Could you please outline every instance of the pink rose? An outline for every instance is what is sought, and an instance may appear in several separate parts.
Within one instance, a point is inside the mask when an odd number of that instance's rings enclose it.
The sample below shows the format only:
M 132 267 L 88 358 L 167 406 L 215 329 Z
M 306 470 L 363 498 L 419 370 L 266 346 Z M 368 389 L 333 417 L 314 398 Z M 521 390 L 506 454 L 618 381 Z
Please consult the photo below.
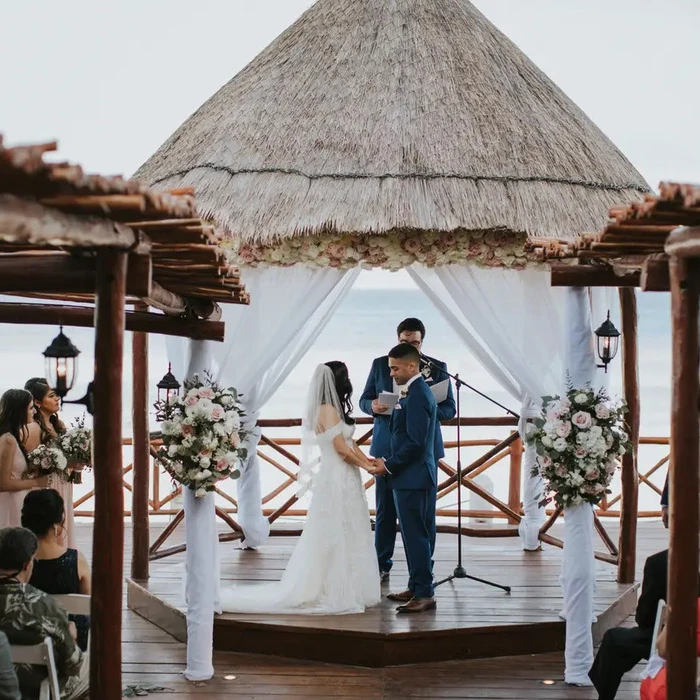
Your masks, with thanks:
M 585 448 L 578 446 L 575 451 L 575 456 L 580 459 L 585 457 L 588 455 L 588 451 Z
M 587 481 L 594 481 L 598 479 L 600 475 L 599 469 L 595 468 L 590 468 L 585 472 L 584 477 Z
M 236 450 L 239 448 L 241 443 L 239 434 L 235 431 L 230 437 L 230 442 Z
M 326 248 L 326 255 L 331 259 L 331 263 L 335 259 L 341 261 L 345 259 L 347 250 L 347 248 L 345 244 L 335 242 L 337 243 L 330 243 Z
M 225 410 L 222 406 L 218 405 L 214 405 L 211 411 L 211 420 L 218 421 L 223 420 L 226 414 Z
M 214 469 L 219 472 L 222 472 L 228 469 L 228 463 L 226 459 L 222 457 L 223 458 L 219 458 L 214 466 Z
M 198 400 L 198 398 L 194 396 L 187 396 L 184 401 L 185 406 L 190 407 L 191 407 L 197 404 Z
M 572 425 L 568 420 L 559 424 L 556 429 L 556 433 L 558 437 L 567 438 L 570 434 L 572 429 Z
M 201 398 L 212 399 L 215 397 L 215 391 L 210 387 L 203 387 L 199 390 L 199 394 Z
M 406 240 L 403 245 L 404 250 L 409 253 L 416 254 L 422 250 L 422 246 L 420 240 L 417 238 L 413 237 Z
M 577 427 L 584 430 L 589 428 L 592 424 L 592 420 L 591 416 L 588 412 L 584 411 L 579 411 L 574 413 L 571 420 Z
M 188 424 L 182 424 L 181 429 L 182 434 L 185 436 L 189 436 L 194 434 L 194 427 Z
M 560 464 L 556 467 L 555 471 L 556 475 L 562 478 L 564 478 L 567 476 L 568 472 L 565 466 Z

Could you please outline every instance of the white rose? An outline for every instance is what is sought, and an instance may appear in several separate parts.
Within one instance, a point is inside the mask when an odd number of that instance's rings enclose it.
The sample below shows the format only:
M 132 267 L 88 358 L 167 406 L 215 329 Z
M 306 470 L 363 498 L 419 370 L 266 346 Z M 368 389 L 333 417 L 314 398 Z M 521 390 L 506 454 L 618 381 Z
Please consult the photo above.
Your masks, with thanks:
M 178 445 L 170 445 L 168 448 L 168 456 L 173 457 L 177 454 L 178 449 Z
M 204 470 L 196 474 L 195 479 L 196 481 L 200 481 L 208 479 L 212 474 L 211 470 L 205 469 Z
M 200 487 L 195 490 L 195 496 L 196 498 L 200 498 L 206 496 L 207 492 L 206 488 L 204 487 Z
M 567 443 L 566 439 L 562 438 L 557 438 L 553 443 L 553 447 L 556 451 L 561 452 L 565 451 L 567 447 Z
M 574 396 L 574 402 L 577 404 L 582 405 L 588 402 L 588 398 L 587 394 L 583 393 L 579 393 Z
M 211 459 L 208 457 L 202 457 L 199 462 L 200 466 L 206 470 L 211 464 Z
M 549 436 L 545 435 L 542 439 L 542 444 L 546 446 L 547 447 L 552 447 L 553 445 L 553 441 Z

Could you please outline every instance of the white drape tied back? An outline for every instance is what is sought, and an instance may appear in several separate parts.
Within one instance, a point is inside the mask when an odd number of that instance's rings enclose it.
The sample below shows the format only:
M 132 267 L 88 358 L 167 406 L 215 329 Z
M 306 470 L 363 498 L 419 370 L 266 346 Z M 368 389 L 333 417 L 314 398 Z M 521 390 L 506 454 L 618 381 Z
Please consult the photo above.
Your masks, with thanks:
M 564 310 L 564 289 L 551 287 L 549 270 L 512 270 L 500 268 L 480 268 L 473 266 L 450 265 L 437 268 L 415 266 L 409 269 L 411 276 L 460 336 L 474 356 L 503 389 L 521 402 L 521 418 L 519 429 L 523 435 L 525 418 L 538 416 L 540 396 L 557 393 L 561 389 Z M 536 550 L 539 546 L 539 531 L 545 520 L 545 511 L 539 504 L 543 495 L 542 478 L 531 474 L 536 458 L 534 447 L 526 446 L 524 455 L 523 486 L 523 518 L 518 529 L 524 550 Z

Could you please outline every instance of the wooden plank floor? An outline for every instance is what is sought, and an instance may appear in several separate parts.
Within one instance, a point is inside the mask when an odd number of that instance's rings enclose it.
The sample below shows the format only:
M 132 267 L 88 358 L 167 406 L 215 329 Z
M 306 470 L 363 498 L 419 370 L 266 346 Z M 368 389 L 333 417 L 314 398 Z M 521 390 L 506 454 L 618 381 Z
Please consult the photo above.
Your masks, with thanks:
M 559 582 L 562 551 L 551 546 L 534 553 L 523 552 L 517 538 L 464 538 L 464 562 L 469 574 L 513 587 L 511 593 L 468 579 L 452 581 L 436 589 L 437 610 L 419 615 L 396 615 L 396 604 L 388 600 L 362 614 L 338 616 L 298 615 L 252 615 L 226 614 L 215 617 L 214 648 L 226 651 L 249 651 L 314 660 L 377 666 L 444 660 L 545 652 L 563 649 L 565 629 L 559 613 L 564 603 Z M 184 642 L 186 638 L 182 584 L 184 553 L 152 563 L 150 580 L 142 587 L 130 587 L 130 606 Z M 294 537 L 274 537 L 258 551 L 244 551 L 232 543 L 220 543 L 222 585 L 256 586 L 261 582 L 279 580 L 298 538 Z M 616 584 L 614 567 L 598 563 L 595 609 L 599 619 L 593 633 L 599 639 L 605 630 L 620 623 L 634 608 L 637 594 L 632 587 Z M 452 573 L 456 561 L 456 536 L 442 533 L 438 537 L 435 555 L 435 576 L 439 579 Z M 390 585 L 383 590 L 404 590 L 408 578 L 405 557 L 399 544 Z
M 162 685 L 172 690 L 162 697 L 177 700 L 201 698 L 208 700 L 268 698 L 283 697 L 287 700 L 301 700 L 305 698 L 361 698 L 391 700 L 406 698 L 458 698 L 514 700 L 591 700 L 597 697 L 595 690 L 569 687 L 563 683 L 563 653 L 553 653 L 493 659 L 455 661 L 376 669 L 316 663 L 266 656 L 217 652 L 214 659 L 215 678 L 205 683 L 188 683 L 181 675 L 185 662 L 185 646 L 125 607 L 123 617 L 123 684 Z M 646 556 L 667 547 L 666 532 L 659 523 L 645 523 L 640 526 L 638 537 L 638 579 Z M 621 700 L 636 700 L 639 696 L 640 665 L 625 677 L 617 696 Z M 89 556 L 90 526 L 80 526 L 81 549 Z M 125 562 L 130 560 L 130 538 L 127 532 Z

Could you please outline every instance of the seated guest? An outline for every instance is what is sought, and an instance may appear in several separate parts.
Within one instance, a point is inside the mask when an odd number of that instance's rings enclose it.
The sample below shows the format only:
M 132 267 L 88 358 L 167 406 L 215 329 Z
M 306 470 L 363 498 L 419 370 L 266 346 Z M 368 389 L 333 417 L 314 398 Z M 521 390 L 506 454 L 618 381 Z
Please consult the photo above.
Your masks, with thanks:
M 38 540 L 38 548 L 34 558 L 33 572 L 29 583 L 39 590 L 53 595 L 66 594 L 82 594 L 89 595 L 91 591 L 91 577 L 89 565 L 85 557 L 75 549 L 67 548 L 65 544 L 65 508 L 63 499 L 57 491 L 52 489 L 43 489 L 28 492 L 22 507 L 21 524 L 35 534 Z M 89 627 L 89 618 L 85 616 L 68 616 L 76 625 L 78 633 L 78 643 L 82 651 L 87 651 L 87 646 Z
M 667 590 L 668 550 L 664 550 L 649 557 L 645 562 L 642 589 L 635 615 L 637 626 L 632 628 L 615 628 L 608 630 L 605 634 L 590 671 L 589 676 L 599 694 L 599 700 L 614 700 L 623 675 L 643 659 L 649 658 L 658 605 L 659 600 L 666 600 Z
M 0 631 L 0 700 L 22 700 L 17 678 L 12 661 L 10 645 L 5 634 Z
M 76 643 L 77 631 L 65 613 L 51 596 L 36 589 L 28 583 L 32 574 L 34 555 L 37 549 L 37 539 L 33 533 L 23 528 L 5 528 L 0 531 L 0 631 L 4 632 L 11 645 L 39 645 L 47 636 L 52 638 L 62 700 L 82 700 L 88 697 L 89 669 L 88 657 L 82 653 Z M 18 665 L 16 670 L 23 699 L 38 699 L 41 682 L 46 676 L 45 669 L 27 665 Z
M 667 642 L 667 627 L 664 627 L 658 637 L 657 641 L 656 650 L 659 658 L 656 660 L 661 662 L 662 665 L 660 669 L 655 663 L 656 668 L 652 670 L 652 663 L 649 664 L 647 671 L 648 675 L 643 678 L 640 688 L 640 696 L 641 700 L 667 700 L 666 685 L 666 665 L 665 665 Z M 696 653 L 700 658 L 700 600 L 699 598 L 697 610 L 697 628 Z
M 662 493 L 660 502 L 662 514 L 662 522 L 667 529 L 669 526 L 669 512 L 668 479 L 668 474 L 667 474 L 664 485 Z

